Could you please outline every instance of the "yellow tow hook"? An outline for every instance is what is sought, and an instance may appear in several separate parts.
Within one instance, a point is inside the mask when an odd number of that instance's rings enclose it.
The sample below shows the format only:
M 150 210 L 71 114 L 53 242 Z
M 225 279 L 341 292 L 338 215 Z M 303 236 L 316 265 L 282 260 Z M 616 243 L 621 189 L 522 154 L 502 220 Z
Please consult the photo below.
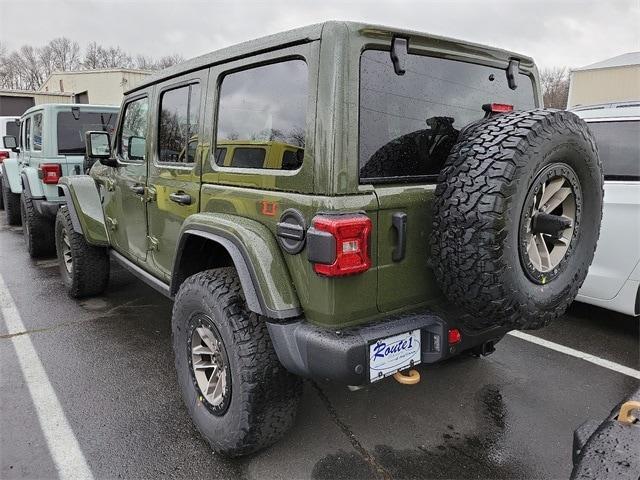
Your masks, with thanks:
M 627 401 L 621 406 L 619 414 L 617 419 L 620 423 L 624 424 L 629 425 L 634 423 L 637 418 L 630 414 L 632 411 L 637 409 L 640 410 L 640 401 Z
M 408 371 L 408 375 L 406 375 L 402 372 L 396 372 L 393 376 L 394 379 L 401 384 L 406 385 L 414 385 L 420 382 L 421 377 L 419 371 L 412 369 Z

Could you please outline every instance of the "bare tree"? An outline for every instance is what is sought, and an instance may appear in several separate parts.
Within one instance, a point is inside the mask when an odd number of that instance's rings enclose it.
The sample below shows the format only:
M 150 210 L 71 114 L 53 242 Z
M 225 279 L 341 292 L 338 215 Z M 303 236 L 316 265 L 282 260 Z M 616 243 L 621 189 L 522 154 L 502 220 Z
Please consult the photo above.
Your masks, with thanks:
M 58 71 L 66 71 L 79 69 L 80 63 L 80 49 L 78 43 L 65 37 L 59 37 L 50 41 L 48 46 L 50 47 L 52 55 L 54 68 Z
M 182 56 L 178 54 L 167 55 L 156 59 L 150 56 L 140 55 L 133 57 L 118 46 L 103 46 L 94 41 L 87 46 L 83 55 L 77 42 L 65 37 L 52 39 L 47 45 L 40 47 L 24 45 L 16 50 L 11 51 L 0 41 L 0 88 L 37 90 L 48 76 L 55 71 L 69 71 L 81 69 L 87 70 L 109 68 L 128 68 L 135 67 L 147 70 L 155 70 L 169 67 L 184 60 Z
M 551 108 L 566 109 L 569 90 L 569 70 L 565 67 L 553 67 L 551 68 L 545 68 L 541 70 L 540 75 L 541 84 L 543 92 L 543 101 L 545 107 Z

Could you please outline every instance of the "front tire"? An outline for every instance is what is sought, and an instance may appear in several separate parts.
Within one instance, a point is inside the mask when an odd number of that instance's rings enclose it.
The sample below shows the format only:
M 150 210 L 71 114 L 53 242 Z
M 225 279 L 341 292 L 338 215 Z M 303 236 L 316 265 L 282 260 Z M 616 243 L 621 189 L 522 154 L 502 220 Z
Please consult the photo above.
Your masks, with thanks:
M 38 215 L 32 200 L 25 192 L 21 196 L 21 213 L 23 228 L 23 232 L 28 252 L 32 258 L 36 258 L 53 255 L 55 252 L 54 227 L 54 220 Z
M 4 206 L 8 224 L 13 226 L 17 226 L 21 225 L 20 196 L 20 194 L 16 194 L 11 191 L 5 175 L 3 175 L 2 180 L 3 184 L 2 193 Z
M 294 422 L 301 393 L 301 380 L 286 371 L 279 362 L 273 347 L 263 318 L 248 310 L 236 271 L 231 267 L 200 272 L 190 277 L 182 284 L 175 300 L 172 318 L 172 336 L 176 370 L 184 402 L 197 428 L 215 451 L 230 456 L 245 455 L 269 446 L 279 440 Z
M 101 294 L 106 288 L 109 279 L 110 265 L 108 253 L 106 248 L 89 245 L 81 234 L 74 230 L 67 206 L 62 206 L 58 211 L 55 224 L 55 242 L 60 272 L 69 295 L 73 298 L 79 298 Z

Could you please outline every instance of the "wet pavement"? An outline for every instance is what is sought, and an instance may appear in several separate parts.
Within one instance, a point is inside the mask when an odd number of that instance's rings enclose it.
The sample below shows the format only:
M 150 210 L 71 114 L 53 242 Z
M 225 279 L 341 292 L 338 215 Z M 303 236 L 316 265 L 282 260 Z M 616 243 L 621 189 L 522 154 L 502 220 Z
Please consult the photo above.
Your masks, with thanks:
M 482 359 L 464 357 L 421 369 L 422 381 L 416 386 L 402 386 L 391 379 L 353 393 L 340 385 L 306 382 L 301 406 L 294 429 L 277 445 L 247 458 L 229 460 L 213 454 L 195 430 L 182 404 L 174 372 L 170 338 L 171 302 L 115 266 L 106 295 L 77 302 L 66 296 L 54 259 L 34 262 L 26 254 L 20 228 L 7 227 L 3 218 L 0 224 L 0 271 L 90 469 L 95 478 L 304 478 L 327 479 L 375 478 L 393 479 L 426 478 L 567 478 L 571 469 L 572 431 L 585 420 L 604 418 L 615 404 L 639 386 L 636 379 L 518 338 L 506 336 L 493 355 Z M 53 478 L 58 475 L 6 325 L 0 320 L 0 478 Z M 638 320 L 577 303 L 563 319 L 534 335 L 638 370 Z

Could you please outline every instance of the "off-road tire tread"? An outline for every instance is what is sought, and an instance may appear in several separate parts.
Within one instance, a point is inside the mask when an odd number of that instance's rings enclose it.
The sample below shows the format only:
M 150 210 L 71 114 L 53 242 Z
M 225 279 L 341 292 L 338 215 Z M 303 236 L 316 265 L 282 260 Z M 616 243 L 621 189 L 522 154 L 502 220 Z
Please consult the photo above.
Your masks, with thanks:
M 55 253 L 55 222 L 50 218 L 45 218 L 38 214 L 33 203 L 33 199 L 24 192 L 21 196 L 22 207 L 21 212 L 23 228 L 28 251 L 32 258 L 38 258 L 51 255 Z
M 86 242 L 85 238 L 74 230 L 67 206 L 61 206 L 56 216 L 55 237 L 55 242 L 60 269 L 68 294 L 73 298 L 80 298 L 98 295 L 104 292 L 108 283 L 110 271 L 110 263 L 107 248 L 90 245 Z M 66 229 L 70 243 L 73 260 L 73 273 L 71 277 L 66 271 L 63 256 L 60 246 L 62 241 L 61 232 L 62 228 Z
M 11 191 L 4 174 L 2 178 L 3 184 L 2 192 L 4 201 L 4 206 L 8 224 L 12 226 L 17 226 L 21 225 L 20 194 L 16 194 Z
M 225 345 L 228 355 L 236 354 L 241 366 L 241 372 L 235 372 L 232 383 L 232 395 L 242 395 L 243 427 L 237 432 L 232 432 L 225 438 L 207 439 L 213 450 L 231 457 L 242 456 L 262 449 L 278 441 L 294 423 L 302 388 L 302 380 L 286 371 L 279 361 L 271 341 L 265 322 L 265 318 L 252 312 L 248 308 L 236 270 L 230 267 L 202 271 L 188 278 L 181 286 L 174 303 L 174 317 L 182 298 L 195 290 L 213 303 L 219 305 L 224 314 L 224 319 L 231 327 L 234 345 Z M 241 389 L 237 381 L 242 382 Z
M 518 172 L 528 162 L 534 161 L 536 147 L 555 135 L 569 131 L 584 138 L 593 152 L 598 152 L 595 143 L 584 124 L 573 113 L 547 109 L 537 109 L 498 115 L 472 126 L 462 134 L 451 152 L 439 176 L 435 196 L 431 243 L 432 266 L 440 286 L 452 304 L 458 305 L 463 324 L 472 329 L 485 329 L 497 324 L 520 329 L 539 329 L 563 314 L 575 297 L 585 278 L 595 250 L 586 258 L 572 260 L 582 262 L 564 300 L 549 310 L 538 309 L 528 302 L 515 303 L 512 289 L 499 279 L 505 270 L 515 267 L 504 262 L 501 245 L 507 236 L 504 214 L 512 196 L 520 188 L 527 188 Z

